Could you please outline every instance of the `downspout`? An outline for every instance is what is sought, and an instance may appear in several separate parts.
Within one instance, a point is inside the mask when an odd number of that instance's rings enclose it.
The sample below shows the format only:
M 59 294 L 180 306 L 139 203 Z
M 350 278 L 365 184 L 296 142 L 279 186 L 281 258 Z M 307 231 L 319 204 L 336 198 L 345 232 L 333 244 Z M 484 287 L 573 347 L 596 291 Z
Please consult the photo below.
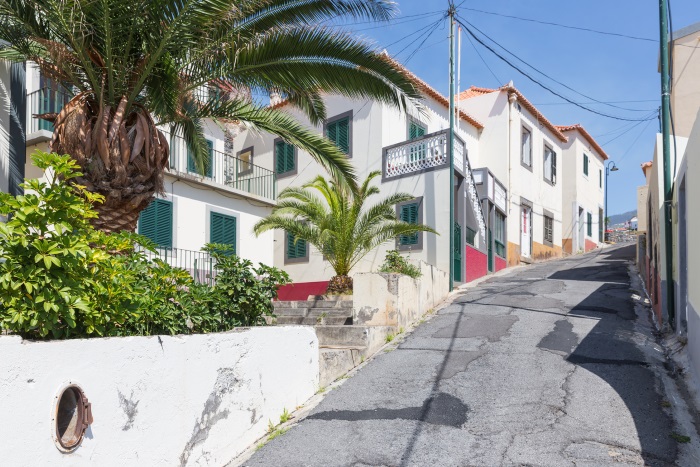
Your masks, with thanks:
M 512 137 L 513 113 L 514 104 L 517 100 L 517 95 L 511 91 L 508 95 L 509 108 L 508 129 L 508 216 L 511 216 L 512 204 L 512 188 L 511 184 L 512 170 L 512 163 L 511 159 L 512 153 Z M 508 233 L 506 229 L 506 243 Z M 508 248 L 506 244 L 506 252 Z

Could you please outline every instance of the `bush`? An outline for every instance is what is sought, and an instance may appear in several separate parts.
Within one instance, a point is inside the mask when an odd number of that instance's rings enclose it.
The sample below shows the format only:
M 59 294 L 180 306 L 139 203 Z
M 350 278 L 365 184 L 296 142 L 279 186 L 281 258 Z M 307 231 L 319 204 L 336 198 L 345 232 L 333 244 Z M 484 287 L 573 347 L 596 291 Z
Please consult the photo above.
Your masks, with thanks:
M 37 152 L 34 156 L 34 165 L 46 171 L 48 182 L 29 180 L 22 185 L 28 194 L 15 197 L 0 192 L 0 214 L 10 217 L 6 223 L 0 223 L 0 329 L 32 339 L 199 333 L 226 331 L 235 326 L 264 324 L 264 315 L 272 315 L 272 299 L 277 297 L 277 286 L 288 282 L 288 276 L 278 269 L 262 265 L 254 269 L 251 262 L 228 254 L 225 247 L 216 244 L 209 250 L 216 259 L 217 284 L 213 286 L 197 284 L 187 272 L 159 260 L 149 260 L 143 251 L 154 251 L 155 245 L 146 238 L 132 233 L 106 234 L 95 229 L 89 221 L 97 215 L 91 205 L 104 199 L 69 181 L 80 175 L 77 164 L 69 157 Z
M 403 274 L 416 279 L 422 275 L 419 267 L 411 264 L 403 257 L 399 253 L 397 250 L 389 250 L 386 255 L 384 263 L 380 268 L 378 272 Z

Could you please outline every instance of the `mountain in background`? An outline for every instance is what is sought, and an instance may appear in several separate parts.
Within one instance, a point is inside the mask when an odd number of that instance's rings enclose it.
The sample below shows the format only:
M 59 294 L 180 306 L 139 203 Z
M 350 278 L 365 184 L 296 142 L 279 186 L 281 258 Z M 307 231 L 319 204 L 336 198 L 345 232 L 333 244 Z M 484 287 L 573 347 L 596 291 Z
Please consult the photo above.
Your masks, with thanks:
M 609 225 L 623 224 L 633 218 L 637 216 L 637 210 L 627 212 L 610 216 Z

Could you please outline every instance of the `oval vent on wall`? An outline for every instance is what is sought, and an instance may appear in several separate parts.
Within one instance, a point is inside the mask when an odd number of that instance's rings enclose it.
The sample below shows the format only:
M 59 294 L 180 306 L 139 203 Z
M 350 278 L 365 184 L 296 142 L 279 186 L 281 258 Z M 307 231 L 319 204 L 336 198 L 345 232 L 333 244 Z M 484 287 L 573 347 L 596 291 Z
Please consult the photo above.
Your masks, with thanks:
M 58 448 L 65 452 L 70 452 L 77 448 L 83 440 L 86 429 L 91 425 L 93 421 L 91 405 L 82 389 L 76 384 L 69 383 L 62 389 L 61 389 L 55 399 L 54 406 L 53 426 L 54 430 L 54 439 Z

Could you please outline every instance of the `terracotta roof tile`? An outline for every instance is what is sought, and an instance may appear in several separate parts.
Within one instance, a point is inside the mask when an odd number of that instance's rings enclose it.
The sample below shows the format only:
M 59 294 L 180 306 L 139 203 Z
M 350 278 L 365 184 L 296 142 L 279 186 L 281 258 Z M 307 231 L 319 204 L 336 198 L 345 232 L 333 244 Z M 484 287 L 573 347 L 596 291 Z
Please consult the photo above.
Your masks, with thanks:
M 649 161 L 641 164 L 641 168 L 645 176 L 648 169 L 649 169 L 653 166 L 653 162 L 651 161 Z
M 604 160 L 608 160 L 610 158 L 607 154 L 597 142 L 585 129 L 581 124 L 573 124 L 575 125 L 555 126 L 562 132 L 575 131 L 579 131 L 579 132 L 603 158 Z

